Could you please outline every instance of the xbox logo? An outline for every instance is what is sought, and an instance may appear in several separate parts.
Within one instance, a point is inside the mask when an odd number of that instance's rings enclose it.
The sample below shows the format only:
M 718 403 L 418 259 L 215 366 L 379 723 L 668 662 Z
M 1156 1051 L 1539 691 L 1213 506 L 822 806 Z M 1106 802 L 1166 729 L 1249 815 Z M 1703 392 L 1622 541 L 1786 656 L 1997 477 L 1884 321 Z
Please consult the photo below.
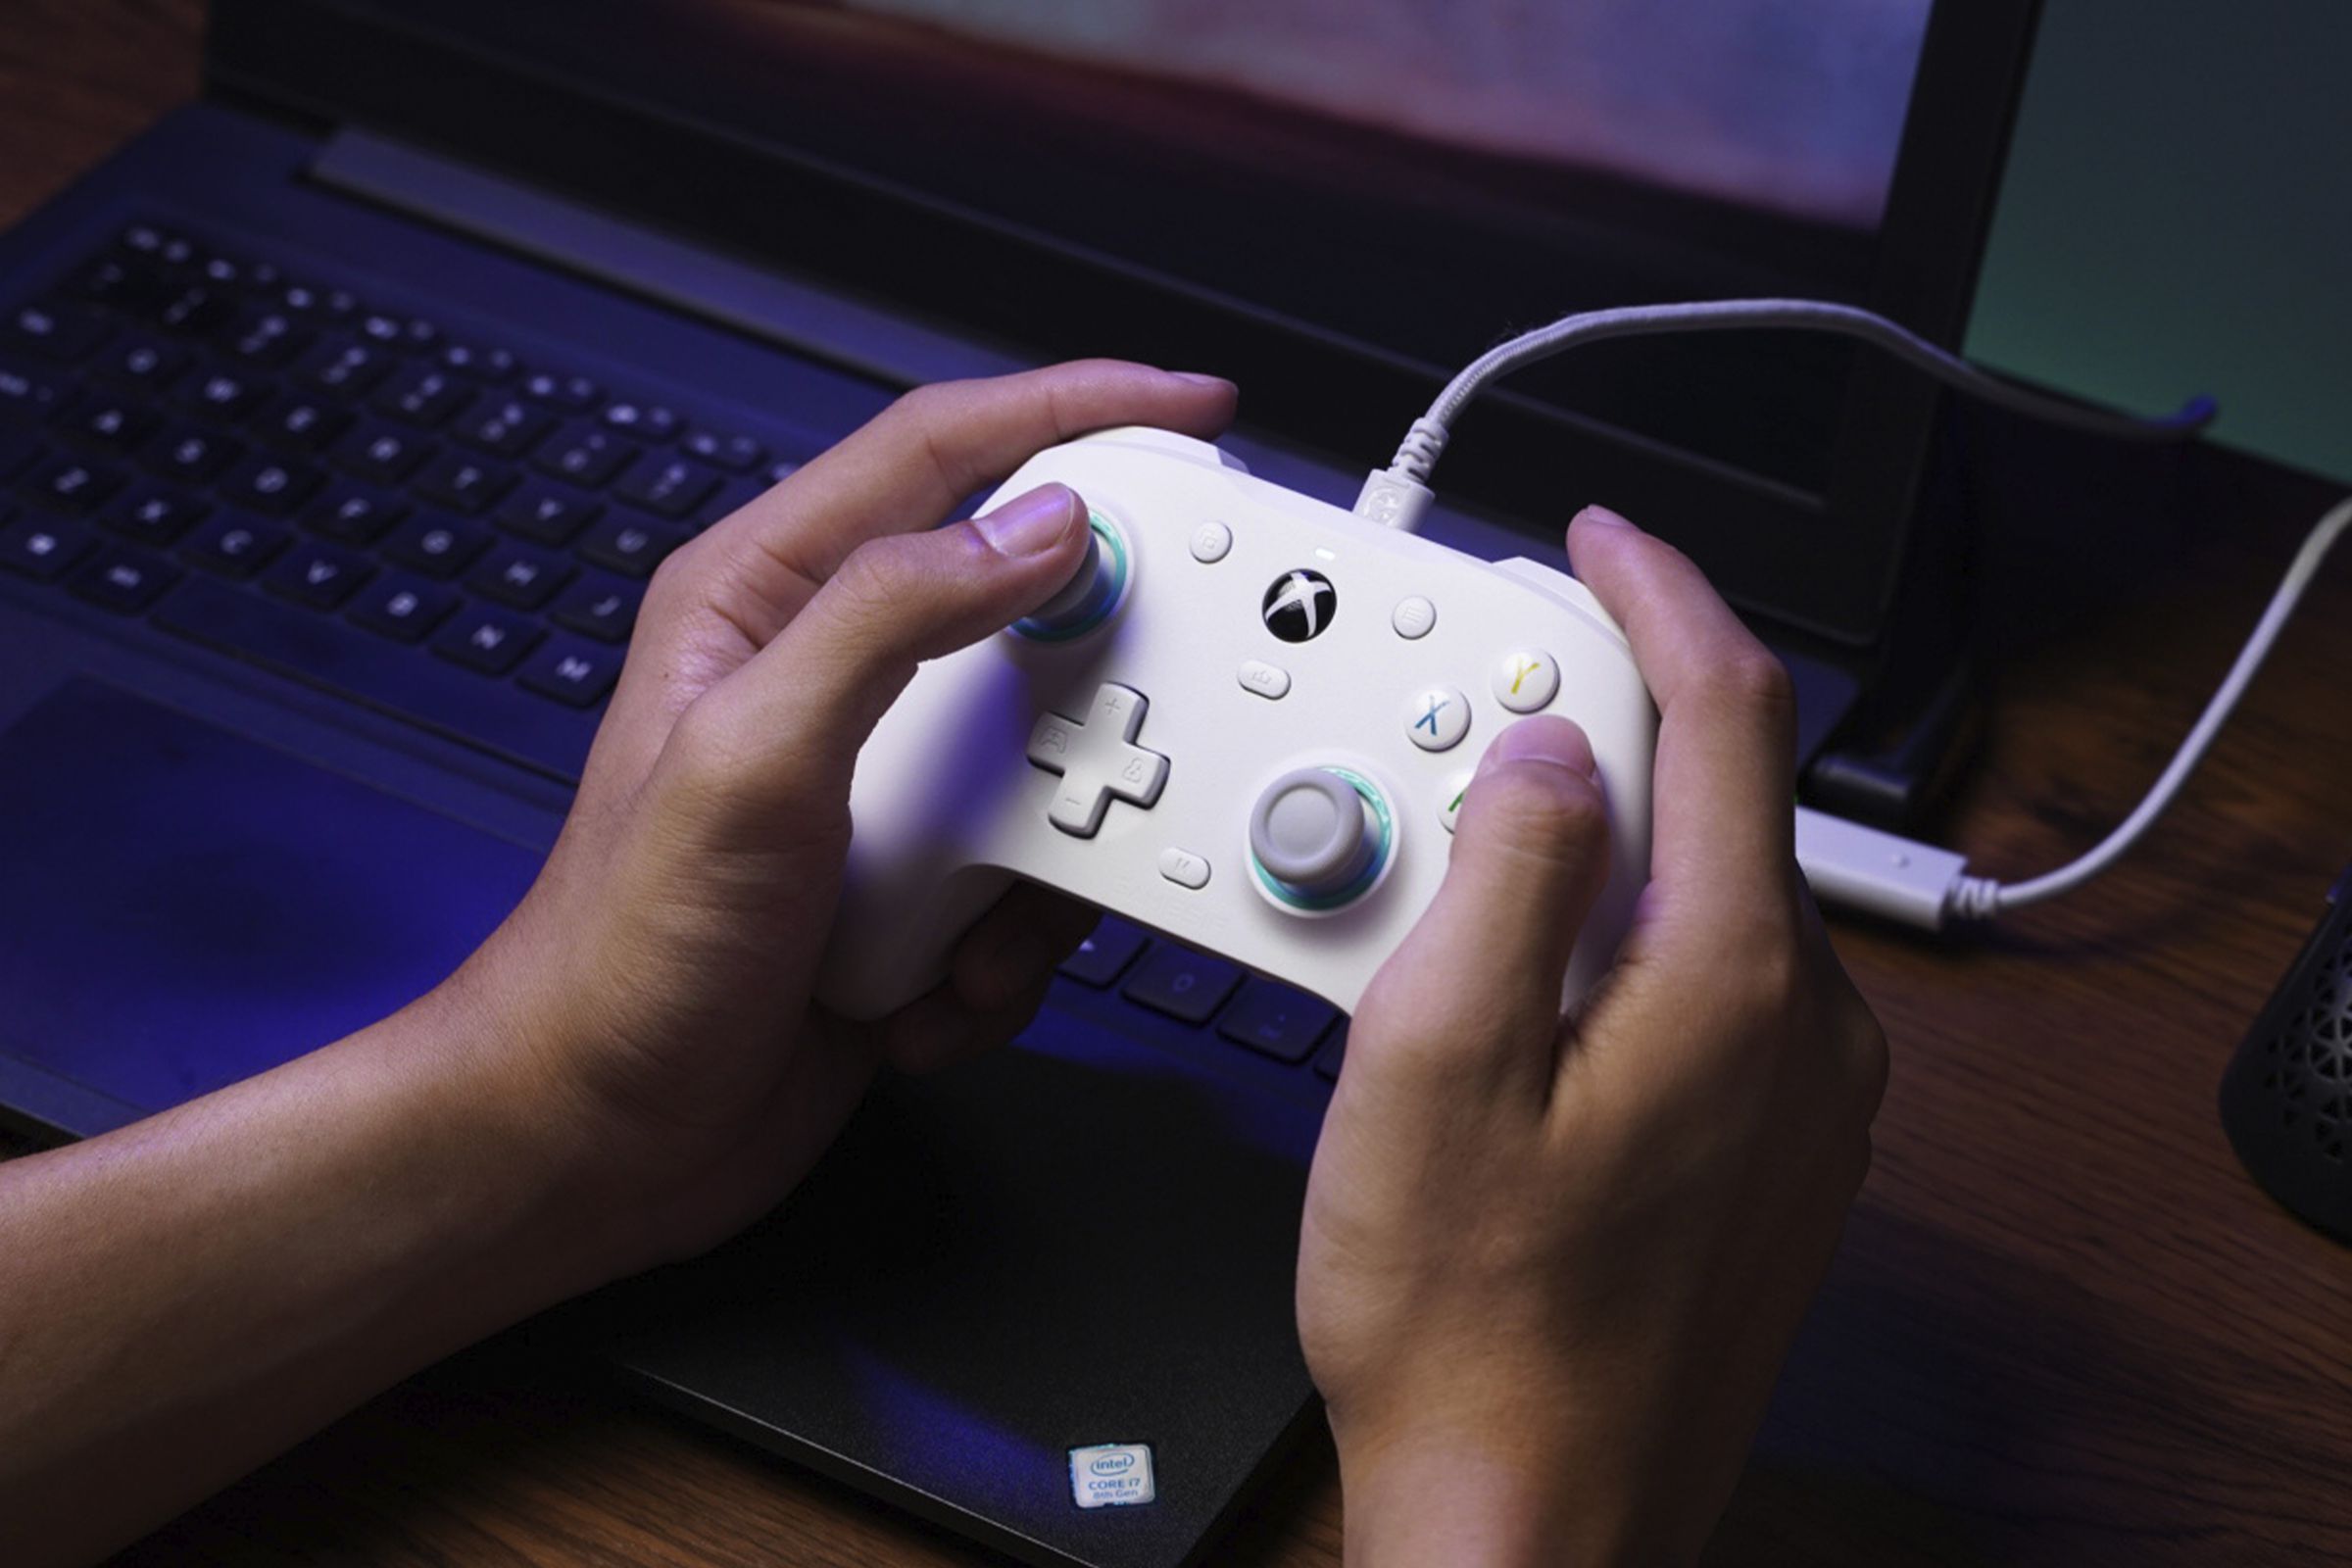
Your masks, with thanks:
M 1260 614 L 1268 630 L 1286 642 L 1300 643 L 1318 636 L 1336 618 L 1337 591 L 1328 579 L 1314 570 L 1298 569 L 1284 574 L 1267 588 Z

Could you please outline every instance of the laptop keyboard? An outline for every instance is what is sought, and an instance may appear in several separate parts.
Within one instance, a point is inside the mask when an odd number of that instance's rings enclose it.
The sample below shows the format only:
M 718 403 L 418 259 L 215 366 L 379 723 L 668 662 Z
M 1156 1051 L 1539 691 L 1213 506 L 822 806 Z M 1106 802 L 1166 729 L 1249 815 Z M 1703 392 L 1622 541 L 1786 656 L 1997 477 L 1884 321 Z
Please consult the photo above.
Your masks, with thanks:
M 0 569 L 565 778 L 573 780 L 616 675 L 647 579 L 669 552 L 813 455 L 690 419 L 672 408 L 496 344 L 453 335 L 428 318 L 371 306 L 346 289 L 152 223 L 135 224 L 0 323 Z M 1280 1063 L 1335 1077 L 1347 1031 L 1331 1006 L 1108 915 L 1062 970 L 1067 979 Z
M 494 344 L 454 337 L 428 318 L 372 307 L 352 292 L 152 224 L 134 224 L 0 326 L 0 567 L 571 779 L 618 669 L 646 580 L 668 552 L 791 469 L 806 453 L 780 453 L 752 435 L 694 423 L 669 407 Z

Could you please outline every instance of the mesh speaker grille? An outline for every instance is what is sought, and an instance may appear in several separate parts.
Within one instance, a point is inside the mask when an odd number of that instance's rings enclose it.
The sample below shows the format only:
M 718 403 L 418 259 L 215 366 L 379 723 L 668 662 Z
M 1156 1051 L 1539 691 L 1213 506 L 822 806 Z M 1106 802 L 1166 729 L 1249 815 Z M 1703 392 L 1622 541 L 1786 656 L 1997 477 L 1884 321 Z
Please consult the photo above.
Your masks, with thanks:
M 2352 869 L 2348 869 L 2324 918 L 2242 1044 L 2223 1080 L 2220 1099 L 2225 1129 L 2243 1163 L 2271 1194 L 2313 1225 L 2352 1242 Z

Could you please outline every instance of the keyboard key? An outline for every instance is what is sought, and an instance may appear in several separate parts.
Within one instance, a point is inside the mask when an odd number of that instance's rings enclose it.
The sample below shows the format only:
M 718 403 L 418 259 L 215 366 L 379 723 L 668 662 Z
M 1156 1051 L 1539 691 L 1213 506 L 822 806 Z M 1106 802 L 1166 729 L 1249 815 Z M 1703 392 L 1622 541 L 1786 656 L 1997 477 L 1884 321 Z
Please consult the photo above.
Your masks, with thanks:
M 578 413 L 592 410 L 602 397 L 602 389 L 593 381 L 581 375 L 564 375 L 553 372 L 535 372 L 523 377 L 520 390 L 526 398 L 567 412 Z
M 188 366 L 189 355 L 149 338 L 133 337 L 109 347 L 93 364 L 89 372 L 97 378 L 158 396 L 175 380 Z
M 61 304 L 39 303 L 19 307 L 0 323 L 0 353 L 14 353 L 57 364 L 73 364 L 87 358 L 113 331 L 103 315 L 82 307 Z
M 1115 915 L 1103 915 L 1094 931 L 1059 968 L 1063 975 L 1099 989 L 1108 987 L 1148 945 L 1150 939 L 1142 929 Z
M 116 547 L 107 549 L 74 575 L 69 587 L 78 597 L 120 613 L 136 613 L 146 610 L 182 575 L 175 568 L 145 556 Z
M 202 369 L 179 387 L 176 396 L 181 407 L 223 423 L 241 423 L 273 392 L 272 383 L 248 371 L 216 366 Z
M 30 467 L 48 450 L 30 431 L 0 427 L 0 482 L 13 479 Z
M 43 581 L 59 577 L 92 549 L 90 537 L 71 525 L 28 515 L 0 528 L 0 566 Z
M 615 514 L 592 526 L 576 545 L 577 554 L 588 563 L 639 579 L 649 577 L 663 559 L 689 537 L 683 530 Z
M 419 318 L 406 318 L 381 312 L 364 314 L 357 322 L 358 330 L 364 339 L 384 348 L 416 352 L 430 351 L 441 340 L 441 332 L 433 322 Z
M 370 345 L 336 339 L 318 345 L 299 362 L 296 372 L 306 382 L 317 389 L 346 397 L 362 396 L 389 373 L 397 362 L 387 351 Z
M 353 295 L 343 289 L 325 288 L 300 282 L 288 282 L 273 292 L 274 302 L 298 319 L 318 324 L 344 323 L 358 311 L 358 303 Z
M 502 383 L 513 378 L 518 368 L 514 354 L 503 348 L 481 348 L 462 343 L 450 343 L 442 348 L 435 360 L 441 367 L 486 383 Z
M 1218 1024 L 1222 1037 L 1288 1063 L 1298 1063 L 1307 1058 L 1340 1014 L 1327 1004 L 1294 988 L 1260 978 L 1251 978 Z
M 634 586 L 600 577 L 592 577 L 576 583 L 564 593 L 553 612 L 553 618 L 563 626 L 609 643 L 622 643 L 629 637 L 642 598 L 642 591 Z
M 676 435 L 684 422 L 675 411 L 662 406 L 619 400 L 607 407 L 600 416 L 600 422 L 618 432 L 651 444 L 664 444 Z
M 557 556 L 520 544 L 505 543 L 492 552 L 468 577 L 466 586 L 476 593 L 521 610 L 536 610 L 545 604 L 575 571 L 569 563 Z
M 234 317 L 237 307 L 234 296 L 216 285 L 195 283 L 179 287 L 152 311 L 152 318 L 172 333 L 189 337 L 202 337 L 217 331 Z
M 538 451 L 533 461 L 539 468 L 553 476 L 586 488 L 600 488 L 638 456 L 639 448 L 608 431 L 589 426 L 575 425 L 567 427 Z
M 670 518 L 681 518 L 716 491 L 720 481 L 715 472 L 683 459 L 656 457 L 648 457 L 615 487 L 614 493 L 625 501 Z
M 204 484 L 243 454 L 243 447 L 233 440 L 193 426 L 179 425 L 168 428 L 149 443 L 140 456 L 144 466 L 165 477 L 196 485 Z
M 166 232 L 152 224 L 142 222 L 127 225 L 116 242 L 118 249 L 127 255 L 149 260 L 158 259 L 167 237 Z
M 137 447 L 155 428 L 159 419 L 140 399 L 127 399 L 97 391 L 76 404 L 58 427 L 68 438 L 116 452 L 127 452 Z
M 515 399 L 490 395 L 478 399 L 456 420 L 449 433 L 457 440 L 499 457 L 519 458 L 530 453 L 556 425 L 554 416 Z
M 1242 971 L 1228 961 L 1169 943 L 1161 943 L 1144 959 L 1121 993 L 1130 1000 L 1193 1025 L 1205 1022 L 1240 983 Z
M 1316 1057 L 1314 1067 L 1316 1074 L 1323 1078 L 1336 1081 L 1343 1069 L 1348 1038 L 1348 1028 L 1344 1023 Z
M 372 423 L 357 427 L 336 443 L 331 452 L 332 459 L 362 479 L 381 485 L 397 485 L 436 453 L 438 443 L 417 432 Z
M 416 644 L 455 610 L 461 598 L 456 592 L 405 574 L 393 573 L 367 590 L 349 612 L 354 622 L 397 642 Z
M 161 270 L 138 258 L 119 255 L 102 257 L 76 273 L 71 286 L 74 294 L 89 304 L 139 314 L 153 306 L 169 287 L 170 280 Z
M 121 470 L 101 464 L 71 458 L 53 460 L 37 467 L 19 484 L 20 493 L 30 501 L 49 510 L 71 515 L 86 515 L 122 486 L 125 476 Z
M 504 680 L 490 680 L 443 660 L 420 658 L 413 648 L 269 594 L 199 575 L 181 582 L 155 607 L 151 623 L 177 636 L 221 649 L 312 687 L 345 696 L 559 779 L 576 781 L 600 715 L 548 701 Z M 392 581 L 378 578 L 355 597 L 353 616 Z
M 100 520 L 102 526 L 135 542 L 160 548 L 172 544 L 211 510 L 207 502 L 176 491 L 146 489 L 119 501 Z
M 235 359 L 260 368 L 270 368 L 281 367 L 310 345 L 315 335 L 310 329 L 297 325 L 293 318 L 280 310 L 261 310 L 247 313 L 225 335 L 229 354 Z
M 0 367 L 0 420 L 23 423 L 43 423 L 66 404 L 66 391 L 62 383 L 45 374 Z
M 761 444 L 748 436 L 698 430 L 689 434 L 680 444 L 688 454 L 704 462 L 736 473 L 748 473 L 759 467 L 768 455 Z
M 477 515 L 491 507 L 514 487 L 517 475 L 512 470 L 458 452 L 449 452 L 427 466 L 411 486 L 422 498 L 466 515 Z
M 437 428 L 473 397 L 473 386 L 453 372 L 430 367 L 412 367 L 387 380 L 371 401 L 371 407 L 378 413 L 423 428 Z
M 325 542 L 299 542 L 264 576 L 264 585 L 271 591 L 317 610 L 329 611 L 341 606 L 373 571 L 372 564 L 355 553 Z
M 434 653 L 484 674 L 503 675 L 513 668 L 544 635 L 528 618 L 495 607 L 475 605 L 463 608 L 432 640 Z
M 410 504 L 399 495 L 346 481 L 337 483 L 309 508 L 301 520 L 311 531 L 355 545 L 368 545 L 411 512 Z
M 220 493 L 225 500 L 273 516 L 288 516 L 318 491 L 325 477 L 320 470 L 296 461 L 254 453 L 236 466 L 220 484 Z
M 250 577 L 286 546 L 291 537 L 289 531 L 237 512 L 223 511 L 213 517 L 191 535 L 178 552 L 183 559 L 217 572 L 237 578 Z
M 383 542 L 382 555 L 441 580 L 454 579 L 489 546 L 492 536 L 480 527 L 437 513 L 420 513 L 402 524 Z
M 587 496 L 543 484 L 534 484 L 518 492 L 500 508 L 495 518 L 500 526 L 522 537 L 552 545 L 565 544 L 604 511 L 600 503 Z
M 585 708 L 597 704 L 608 694 L 618 677 L 623 656 L 618 650 L 597 647 L 571 639 L 559 639 L 540 650 L 523 668 L 517 680 L 523 688 L 575 707 Z
M 353 416 L 319 397 L 302 391 L 287 392 L 257 416 L 248 428 L 265 444 L 311 454 L 325 449 L 348 428 Z

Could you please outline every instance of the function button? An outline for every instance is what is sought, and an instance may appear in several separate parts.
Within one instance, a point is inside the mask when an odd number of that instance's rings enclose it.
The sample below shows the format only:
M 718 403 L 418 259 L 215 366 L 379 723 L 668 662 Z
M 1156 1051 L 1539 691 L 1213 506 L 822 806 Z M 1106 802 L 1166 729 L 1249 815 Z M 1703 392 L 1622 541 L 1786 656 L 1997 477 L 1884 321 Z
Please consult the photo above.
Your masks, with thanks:
M 1190 540 L 1190 549 L 1194 559 L 1204 564 L 1213 564 L 1222 560 L 1229 553 L 1232 543 L 1232 534 L 1227 525 L 1216 521 L 1205 521 L 1196 528 Z
M 1181 848 L 1171 847 L 1162 851 L 1158 859 L 1159 870 L 1165 879 L 1188 889 L 1199 889 L 1206 885 L 1210 876 L 1210 865 L 1205 858 Z
M 1327 1004 L 1297 989 L 1260 978 L 1250 978 L 1219 1023 L 1218 1032 L 1226 1039 L 1288 1063 L 1299 1063 L 1310 1055 L 1339 1014 Z
M 1147 936 L 1140 928 L 1114 915 L 1104 915 L 1092 933 L 1060 967 L 1061 974 L 1090 986 L 1108 987 L 1147 945 Z
M 1238 672 L 1238 681 L 1244 689 L 1270 700 L 1279 699 L 1287 695 L 1291 687 L 1291 677 L 1285 668 L 1262 661 L 1250 660 L 1241 663 Z
M 1460 742 L 1468 731 L 1470 720 L 1469 701 L 1457 687 L 1439 685 L 1422 689 L 1410 698 L 1405 709 L 1405 721 L 1410 739 L 1423 750 L 1437 752 L 1448 750 Z
M 1505 656 L 1495 666 L 1493 678 L 1493 694 L 1504 708 L 1514 712 L 1533 712 L 1546 706 L 1558 692 L 1560 673 L 1556 661 L 1549 654 L 1539 649 L 1519 649 Z
M 1434 604 L 1426 597 L 1415 595 L 1400 600 L 1393 610 L 1392 624 L 1397 634 L 1409 640 L 1416 640 L 1426 635 L 1434 626 L 1437 612 Z
M 1455 831 L 1460 809 L 1473 777 L 1472 771 L 1464 770 L 1453 775 L 1446 781 L 1439 807 L 1440 822 L 1448 833 Z
M 1087 719 L 1081 722 L 1051 711 L 1039 716 L 1025 752 L 1032 764 L 1063 778 L 1049 809 L 1049 819 L 1059 829 L 1080 837 L 1092 837 L 1099 829 L 1111 798 L 1148 808 L 1156 803 L 1169 771 L 1168 758 L 1135 745 L 1149 702 L 1130 688 L 1106 682 L 1098 689 Z

